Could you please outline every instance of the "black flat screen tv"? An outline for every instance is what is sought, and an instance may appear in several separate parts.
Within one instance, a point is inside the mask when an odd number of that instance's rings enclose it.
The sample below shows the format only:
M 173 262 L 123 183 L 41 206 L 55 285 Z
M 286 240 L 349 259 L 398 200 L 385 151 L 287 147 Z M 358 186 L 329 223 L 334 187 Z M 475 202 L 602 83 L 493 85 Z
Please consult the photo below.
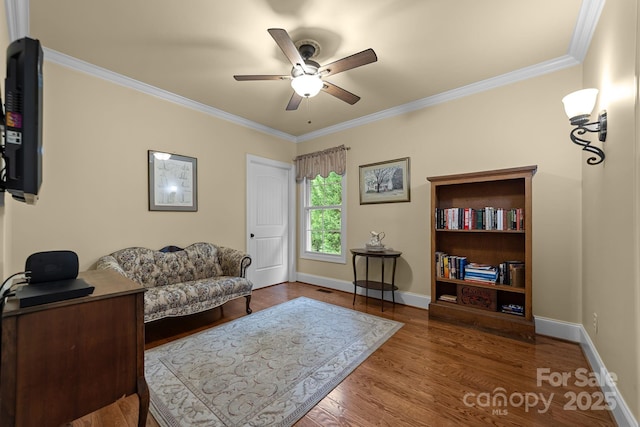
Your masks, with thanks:
M 7 49 L 6 64 L 5 91 L 4 143 L 2 154 L 4 166 L 1 186 L 17 200 L 29 204 L 36 204 L 42 181 L 42 114 L 43 80 L 42 71 L 43 51 L 39 41 L 25 37 L 11 43 Z

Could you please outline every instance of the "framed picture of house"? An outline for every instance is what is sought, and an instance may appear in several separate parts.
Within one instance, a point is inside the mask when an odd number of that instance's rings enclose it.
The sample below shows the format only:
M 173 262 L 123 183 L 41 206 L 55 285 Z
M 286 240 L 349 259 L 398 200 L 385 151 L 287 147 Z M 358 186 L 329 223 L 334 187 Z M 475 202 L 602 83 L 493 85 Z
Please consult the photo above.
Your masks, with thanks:
M 197 158 L 149 150 L 148 157 L 149 211 L 197 211 Z
M 360 204 L 392 203 L 395 202 L 410 202 L 410 159 L 408 157 L 398 159 L 359 166 L 359 180 Z

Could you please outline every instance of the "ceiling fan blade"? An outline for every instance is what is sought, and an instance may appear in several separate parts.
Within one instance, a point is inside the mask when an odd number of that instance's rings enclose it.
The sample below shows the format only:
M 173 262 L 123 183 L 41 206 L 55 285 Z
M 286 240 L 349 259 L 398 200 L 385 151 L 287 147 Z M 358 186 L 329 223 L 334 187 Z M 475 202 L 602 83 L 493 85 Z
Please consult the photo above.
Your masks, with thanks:
M 292 111 L 297 109 L 301 102 L 303 98 L 303 97 L 298 94 L 294 91 L 292 96 L 286 108 L 287 111 Z
M 234 79 L 238 81 L 244 81 L 265 80 L 286 80 L 291 78 L 290 76 L 282 75 L 233 75 Z
M 305 64 L 304 60 L 286 30 L 275 28 L 270 28 L 268 31 L 282 51 L 292 64 L 294 67 L 297 66 L 301 67 L 305 73 L 310 73 Z
M 361 98 L 358 96 L 331 83 L 323 80 L 324 85 L 322 90 L 352 105 L 359 101 Z
M 331 75 L 375 62 L 377 61 L 377 56 L 373 50 L 374 49 L 368 49 L 341 59 L 329 64 L 322 66 L 318 71 L 325 76 Z

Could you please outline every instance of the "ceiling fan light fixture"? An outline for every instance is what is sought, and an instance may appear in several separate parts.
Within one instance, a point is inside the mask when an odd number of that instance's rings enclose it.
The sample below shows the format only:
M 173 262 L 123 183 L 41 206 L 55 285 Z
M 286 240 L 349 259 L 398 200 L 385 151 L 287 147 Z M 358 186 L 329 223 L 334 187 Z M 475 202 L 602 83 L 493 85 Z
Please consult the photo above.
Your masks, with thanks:
M 312 97 L 316 96 L 323 87 L 323 83 L 319 76 L 315 75 L 303 74 L 292 79 L 291 84 L 292 87 L 297 94 L 303 97 Z

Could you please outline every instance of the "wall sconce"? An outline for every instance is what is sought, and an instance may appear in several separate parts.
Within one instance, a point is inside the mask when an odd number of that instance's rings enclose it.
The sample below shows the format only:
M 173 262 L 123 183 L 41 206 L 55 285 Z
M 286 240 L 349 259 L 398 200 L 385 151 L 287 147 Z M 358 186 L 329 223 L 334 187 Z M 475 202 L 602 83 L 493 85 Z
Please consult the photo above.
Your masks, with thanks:
M 598 132 L 598 139 L 602 142 L 606 141 L 607 129 L 607 114 L 605 109 L 600 113 L 596 122 L 588 123 L 590 116 L 595 105 L 598 89 L 584 89 L 572 93 L 566 96 L 562 100 L 566 113 L 569 118 L 572 125 L 577 126 L 570 132 L 570 138 L 574 143 L 583 147 L 583 150 L 594 154 L 600 157 L 589 157 L 586 162 L 591 165 L 602 163 L 605 157 L 604 151 L 597 147 L 591 146 L 591 142 L 576 135 L 583 135 L 587 132 Z

